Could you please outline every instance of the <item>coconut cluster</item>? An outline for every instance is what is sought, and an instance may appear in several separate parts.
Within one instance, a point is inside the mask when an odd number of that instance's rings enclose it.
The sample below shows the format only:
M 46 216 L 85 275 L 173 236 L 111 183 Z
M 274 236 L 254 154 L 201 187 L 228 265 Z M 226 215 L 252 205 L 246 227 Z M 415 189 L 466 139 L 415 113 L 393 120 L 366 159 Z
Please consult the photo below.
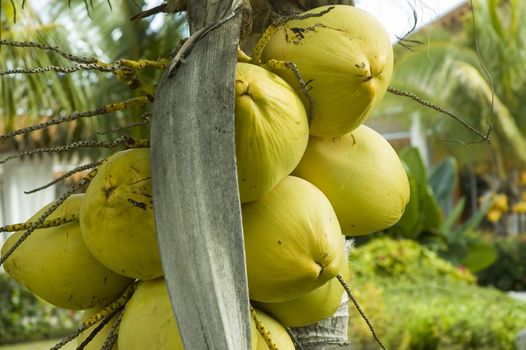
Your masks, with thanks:
M 381 135 L 362 124 L 385 93 L 392 74 L 393 54 L 389 39 L 381 24 L 365 11 L 349 6 L 339 5 L 311 10 L 294 19 L 270 28 L 256 48 L 253 57 L 237 64 L 235 83 L 235 136 L 238 182 L 242 213 L 249 295 L 254 307 L 252 349 L 267 350 L 272 342 L 282 349 L 295 349 L 284 327 L 303 327 L 332 316 L 340 305 L 344 290 L 336 276 L 349 279 L 349 267 L 344 248 L 346 236 L 357 236 L 386 229 L 399 220 L 409 199 L 409 185 L 405 171 L 395 151 Z M 4 265 L 5 270 L 41 298 L 62 308 L 87 310 L 86 319 L 90 318 L 120 296 L 132 281 L 140 281 L 122 316 L 116 349 L 183 349 L 166 289 L 154 223 L 149 148 L 136 148 L 116 153 L 103 161 L 84 194 L 71 196 L 49 218 L 75 214 L 80 220 L 55 227 L 38 229 L 17 249 Z M 111 320 L 85 349 L 99 349 L 111 327 Z M 2 248 L 2 254 L 6 253 L 24 232 L 20 231 L 10 237 Z M 29 221 L 36 220 L 48 207 L 45 207 Z M 90 334 L 85 331 L 79 339 L 79 344 Z

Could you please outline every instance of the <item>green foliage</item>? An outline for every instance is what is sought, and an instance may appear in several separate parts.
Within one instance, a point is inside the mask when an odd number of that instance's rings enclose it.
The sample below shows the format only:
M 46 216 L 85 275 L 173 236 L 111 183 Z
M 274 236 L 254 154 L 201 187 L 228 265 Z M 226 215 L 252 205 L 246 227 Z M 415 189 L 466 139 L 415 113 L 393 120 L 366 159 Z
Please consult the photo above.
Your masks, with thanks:
M 428 182 L 428 174 L 422 159 L 417 148 L 409 147 L 401 151 L 399 155 L 405 166 L 408 176 L 410 184 L 410 200 L 407 206 L 410 208 L 409 212 L 405 213 L 397 224 L 393 227 L 392 231 L 399 233 L 404 237 L 416 239 L 424 232 L 432 232 L 437 231 L 440 227 L 442 216 L 440 209 L 434 196 L 433 191 Z
M 0 272 L 0 344 L 44 338 L 65 334 L 75 328 L 79 317 L 75 312 L 57 308 L 38 299 L 28 290 L 4 273 Z
M 432 189 L 438 205 L 443 209 L 445 213 L 449 213 L 449 207 L 453 200 L 453 194 L 458 182 L 458 168 L 456 160 L 452 157 L 448 157 L 435 166 L 431 171 L 428 180 Z
M 497 252 L 497 258 L 494 264 L 487 269 L 478 274 L 479 283 L 483 285 L 491 285 L 502 290 L 526 291 L 526 235 L 514 236 L 504 238 L 498 237 L 494 237 L 492 243 L 495 247 Z
M 437 276 L 456 281 L 462 281 L 466 283 L 475 283 L 475 278 L 468 270 L 457 267 L 442 259 L 434 252 L 424 247 L 415 241 L 406 239 L 396 240 L 386 237 L 378 239 L 374 239 L 365 245 L 352 250 L 350 258 L 351 269 L 358 280 L 371 281 L 376 278 L 382 279 L 387 278 L 393 278 L 399 281 L 404 278 L 409 281 L 413 281 L 431 279 Z
M 461 199 L 452 210 L 448 210 L 456 185 L 458 173 L 456 161 L 452 158 L 447 158 L 440 163 L 428 174 L 418 150 L 412 146 L 401 151 L 399 155 L 406 168 L 410 185 L 410 200 L 403 215 L 398 223 L 387 230 L 390 235 L 417 240 L 438 253 L 444 258 L 456 264 L 462 264 L 474 272 L 478 272 L 492 264 L 496 258 L 496 253 L 493 247 L 487 243 L 474 231 L 483 219 L 491 204 L 489 199 L 482 205 L 481 209 L 461 224 L 456 224 L 463 210 L 465 201 Z M 443 215 L 449 211 L 449 216 Z
M 517 192 L 513 182 L 513 173 L 523 168 L 526 163 L 526 118 L 526 46 L 524 42 L 526 26 L 518 24 L 526 14 L 526 1 L 508 1 L 480 0 L 473 1 L 472 12 L 465 15 L 462 30 L 450 31 L 437 24 L 428 26 L 410 37 L 424 44 L 414 46 L 412 50 L 398 48 L 395 52 L 395 67 L 390 86 L 414 93 L 457 114 L 470 125 L 484 133 L 488 132 L 491 124 L 491 145 L 480 141 L 478 137 L 454 120 L 434 110 L 422 107 L 410 100 L 388 94 L 373 112 L 373 117 L 380 118 L 376 123 L 389 122 L 393 119 L 406 119 L 418 116 L 429 136 L 427 140 L 435 156 L 455 156 L 462 169 L 475 169 L 489 181 L 496 190 L 500 187 L 510 193 Z
M 439 258 L 432 252 L 413 241 L 383 238 L 371 242 L 351 252 L 350 265 L 353 275 L 354 293 L 387 348 L 400 350 L 411 349 L 485 349 L 489 350 L 514 349 L 514 340 L 519 330 L 526 327 L 526 303 L 513 300 L 503 293 L 491 288 L 478 287 L 473 282 L 473 276 L 468 272 L 458 268 Z M 375 349 L 374 341 L 360 316 L 350 306 L 351 312 L 349 335 L 354 349 Z

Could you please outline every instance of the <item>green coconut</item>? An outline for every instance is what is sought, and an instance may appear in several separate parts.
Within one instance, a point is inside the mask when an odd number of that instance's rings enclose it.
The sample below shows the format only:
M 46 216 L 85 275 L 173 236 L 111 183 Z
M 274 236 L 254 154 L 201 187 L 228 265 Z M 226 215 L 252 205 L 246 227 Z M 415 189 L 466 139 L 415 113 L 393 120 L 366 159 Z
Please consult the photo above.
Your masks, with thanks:
M 349 132 L 366 120 L 372 109 L 383 97 L 390 82 L 393 68 L 393 51 L 389 36 L 383 26 L 374 16 L 363 10 L 352 6 L 336 5 L 321 7 L 305 12 L 303 15 L 325 13 L 321 16 L 288 21 L 273 34 L 263 50 L 261 60 L 293 86 L 308 107 L 309 103 L 299 84 L 298 79 L 291 70 L 280 65 L 272 64 L 271 60 L 286 61 L 295 63 L 304 81 L 308 83 L 308 91 L 313 100 L 310 130 L 311 135 L 329 137 L 341 136 Z
M 149 148 L 137 148 L 116 153 L 110 157 L 100 167 L 97 174 L 90 183 L 85 194 L 86 198 L 80 209 L 80 222 L 82 234 L 87 246 L 95 257 L 108 268 L 120 274 L 134 278 L 144 280 L 157 278 L 163 275 L 154 220 L 150 168 L 150 159 Z
M 342 230 L 345 235 L 355 236 L 383 230 L 395 224 L 401 217 L 409 200 L 410 190 L 406 172 L 397 154 L 385 138 L 372 129 L 363 125 L 346 135 L 334 138 L 327 138 L 311 137 L 306 151 L 298 167 L 294 170 L 293 174 L 309 181 L 321 190 L 330 201 L 338 217 Z
M 242 203 L 250 202 L 258 199 L 267 193 L 292 172 L 301 158 L 307 145 L 309 132 L 305 109 L 300 99 L 291 87 L 283 79 L 269 71 L 255 65 L 244 63 L 237 63 L 235 89 L 236 93 L 235 124 L 236 155 L 239 189 Z
M 68 309 L 87 309 L 108 304 L 119 296 L 131 280 L 110 270 L 97 261 L 87 248 L 82 238 L 79 222 L 71 222 L 55 227 L 35 230 L 13 253 L 6 261 L 3 266 L 6 272 L 19 282 L 24 285 L 37 296 L 54 305 Z M 84 200 L 84 194 L 77 194 L 69 197 L 47 218 L 51 220 L 70 214 L 79 215 L 79 209 Z M 2 255 L 5 255 L 25 231 L 18 231 L 9 237 L 2 247 Z M 44 207 L 27 222 L 35 222 L 53 203 Z
M 168 294 L 167 287 L 163 278 L 146 281 L 140 283 L 130 300 L 128 302 L 120 325 L 118 337 L 118 349 L 135 350 L 153 349 L 158 350 L 184 350 L 184 349 L 175 318 L 173 314 Z
M 336 216 L 330 203 L 323 193 L 307 181 L 289 175 L 269 193 L 257 201 L 242 206 L 242 210 L 249 292 L 251 299 L 264 302 L 278 302 L 290 300 L 306 294 L 327 282 L 338 273 L 343 255 L 344 239 Z
M 135 350 L 153 349 L 158 350 L 184 350 L 183 344 L 179 332 L 176 320 L 173 313 L 166 284 L 163 278 L 145 281 L 140 283 L 132 297 L 128 302 L 120 325 L 118 337 L 118 349 Z M 252 320 L 251 325 L 252 350 L 256 350 L 257 340 L 257 330 Z
M 341 305 L 343 295 L 345 291 L 338 279 L 334 277 L 323 285 L 300 297 L 286 302 L 268 303 L 254 302 L 255 306 L 266 312 L 286 327 L 301 327 L 313 324 L 327 318 L 332 317 Z M 342 259 L 339 274 L 347 281 L 350 276 L 349 268 L 347 259 Z

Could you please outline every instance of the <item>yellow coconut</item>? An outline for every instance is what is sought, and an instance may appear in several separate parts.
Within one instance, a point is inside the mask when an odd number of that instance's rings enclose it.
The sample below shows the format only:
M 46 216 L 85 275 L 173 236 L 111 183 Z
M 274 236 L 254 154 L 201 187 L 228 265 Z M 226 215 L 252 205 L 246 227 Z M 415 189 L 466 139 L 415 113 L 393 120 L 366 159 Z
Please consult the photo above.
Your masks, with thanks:
M 135 350 L 153 349 L 158 350 L 182 350 L 184 349 L 175 318 L 171 306 L 166 284 L 163 278 L 146 281 L 140 283 L 132 297 L 127 304 L 119 329 L 118 340 L 118 349 Z M 252 321 L 251 326 L 252 350 L 256 350 L 257 340 L 257 329 Z
M 306 294 L 320 286 L 337 274 L 343 255 L 344 240 L 334 211 L 325 195 L 310 183 L 297 177 L 289 176 L 282 181 L 269 193 L 257 201 L 242 206 L 242 210 L 249 292 L 252 300 L 267 302 L 278 302 L 290 300 Z
M 336 212 L 343 233 L 350 236 L 361 235 L 386 229 L 396 223 L 402 215 L 409 198 L 410 191 L 407 176 L 403 166 L 395 151 L 383 137 L 372 129 L 366 126 L 361 126 L 347 135 L 335 138 L 325 138 L 311 137 L 306 151 L 300 163 L 293 174 L 309 181 L 319 188 L 329 199 Z
M 334 277 L 323 285 L 300 297 L 286 302 L 268 303 L 254 302 L 255 306 L 266 312 L 273 317 L 283 325 L 289 327 L 303 327 L 320 321 L 333 315 L 341 305 L 344 289 L 338 279 Z M 342 259 L 339 274 L 347 281 L 350 276 L 349 268 L 347 259 Z
M 389 37 L 382 25 L 375 17 L 363 10 L 352 6 L 336 5 L 331 9 L 327 6 L 314 9 L 303 13 L 308 14 L 326 13 L 318 17 L 289 21 L 284 25 L 271 37 L 262 54 L 262 62 L 265 63 L 272 59 L 293 62 L 297 66 L 304 81 L 308 82 L 309 92 L 313 100 L 310 133 L 317 136 L 334 137 L 346 134 L 365 121 L 373 107 L 381 100 L 387 89 L 391 78 L 393 67 L 393 51 Z M 307 103 L 296 76 L 292 74 L 290 69 L 272 69 L 295 88 L 301 98 Z
M 237 168 L 241 202 L 245 203 L 256 200 L 267 193 L 289 174 L 295 168 L 302 156 L 307 145 L 309 132 L 305 109 L 300 99 L 289 85 L 278 76 L 258 66 L 245 63 L 238 63 L 236 71 L 236 95 L 235 128 Z
M 79 222 L 72 222 L 56 227 L 35 230 L 14 252 L 7 260 L 3 266 L 5 271 L 39 297 L 54 305 L 68 309 L 86 309 L 107 304 L 117 298 L 122 292 L 126 285 L 130 283 L 130 279 L 115 273 L 99 263 L 87 248 L 82 238 Z M 69 197 L 48 219 L 53 219 L 70 214 L 79 214 L 79 208 L 84 199 L 84 195 L 78 194 Z M 1 249 L 3 256 L 26 231 L 19 231 L 10 236 Z M 49 208 L 50 203 L 33 216 L 28 222 L 35 221 Z
M 269 333 L 265 333 L 274 346 L 273 349 L 286 350 L 296 350 L 293 343 L 285 328 L 277 321 L 271 317 L 260 310 L 254 309 L 256 313 L 256 317 L 258 322 L 265 328 L 261 331 Z M 269 350 L 271 349 L 261 334 L 257 331 L 257 341 L 256 350 Z M 251 319 L 251 325 L 255 323 L 254 319 Z
M 86 347 L 84 347 L 84 350 L 101 350 L 117 318 L 118 313 L 112 317 L 109 322 L 104 325 L 100 331 L 90 340 Z M 86 330 L 81 333 L 77 339 L 77 345 L 81 345 L 84 340 L 100 325 L 101 321 L 100 321 L 95 324 Z M 104 307 L 86 310 L 83 314 L 81 321 L 83 322 L 87 320 L 92 316 L 96 314 L 104 309 Z M 117 350 L 117 343 L 112 348 L 112 350 Z
M 88 247 L 94 256 L 103 264 L 110 269 L 123 275 L 144 280 L 157 278 L 163 275 L 154 222 L 150 171 L 150 160 L 149 149 L 143 148 L 137 148 L 116 153 L 100 166 L 98 173 L 89 185 L 86 191 L 86 198 L 81 207 L 80 214 L 80 220 L 82 235 Z
M 167 289 L 164 279 L 161 278 L 153 280 L 141 282 L 134 293 L 132 297 L 128 302 L 120 325 L 118 337 L 118 349 L 135 350 L 153 349 L 158 350 L 184 350 L 175 318 L 172 311 Z

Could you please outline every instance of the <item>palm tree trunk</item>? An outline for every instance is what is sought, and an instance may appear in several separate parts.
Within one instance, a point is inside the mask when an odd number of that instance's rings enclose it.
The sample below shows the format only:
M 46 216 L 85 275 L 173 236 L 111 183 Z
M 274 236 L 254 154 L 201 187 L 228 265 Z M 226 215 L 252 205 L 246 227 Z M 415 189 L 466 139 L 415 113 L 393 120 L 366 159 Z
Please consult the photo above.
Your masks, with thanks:
M 190 349 L 250 349 L 249 307 L 239 198 L 235 162 L 234 123 L 234 82 L 237 48 L 241 19 L 235 16 L 196 41 L 192 50 L 172 77 L 167 71 L 159 84 L 154 105 L 151 132 L 153 194 L 155 199 L 154 208 L 162 261 L 171 302 L 185 348 Z M 194 0 L 189 2 L 190 34 L 194 34 L 200 29 L 229 15 L 240 5 L 241 1 Z

